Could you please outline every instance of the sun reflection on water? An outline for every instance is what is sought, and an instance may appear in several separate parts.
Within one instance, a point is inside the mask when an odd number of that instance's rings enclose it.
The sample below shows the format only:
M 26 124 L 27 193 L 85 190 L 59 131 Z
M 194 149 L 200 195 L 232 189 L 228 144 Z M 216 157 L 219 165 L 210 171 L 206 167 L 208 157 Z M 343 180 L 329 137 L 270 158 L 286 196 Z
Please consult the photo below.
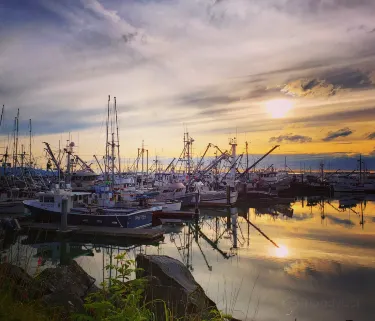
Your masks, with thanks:
M 289 251 L 287 247 L 283 245 L 281 245 L 277 248 L 276 246 L 274 249 L 274 253 L 276 257 L 281 258 L 285 258 L 289 255 Z

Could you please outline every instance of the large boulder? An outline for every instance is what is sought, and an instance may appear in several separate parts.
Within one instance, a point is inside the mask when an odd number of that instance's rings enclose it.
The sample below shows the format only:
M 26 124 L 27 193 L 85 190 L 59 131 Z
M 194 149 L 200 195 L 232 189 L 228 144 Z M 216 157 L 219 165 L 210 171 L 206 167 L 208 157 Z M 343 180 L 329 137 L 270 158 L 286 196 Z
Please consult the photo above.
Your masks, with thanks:
M 216 305 L 212 300 L 208 298 L 203 289 L 195 280 L 190 271 L 179 261 L 173 258 L 167 256 L 151 255 L 147 255 L 139 254 L 136 259 L 137 268 L 142 269 L 137 274 L 137 278 L 145 277 L 149 278 L 152 277 L 153 281 L 146 286 L 145 293 L 145 300 L 150 303 L 159 320 L 165 319 L 165 314 L 164 303 L 174 318 L 181 320 L 190 320 L 196 316 L 198 316 L 203 319 L 207 318 L 212 311 L 218 311 Z

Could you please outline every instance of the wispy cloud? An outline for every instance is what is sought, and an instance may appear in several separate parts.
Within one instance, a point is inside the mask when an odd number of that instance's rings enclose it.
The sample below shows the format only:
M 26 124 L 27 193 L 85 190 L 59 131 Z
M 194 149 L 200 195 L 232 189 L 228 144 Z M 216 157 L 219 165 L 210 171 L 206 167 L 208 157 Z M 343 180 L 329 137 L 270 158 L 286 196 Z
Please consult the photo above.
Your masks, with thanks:
M 375 132 L 373 132 L 368 134 L 367 134 L 366 138 L 371 140 L 374 139 L 375 139 Z
M 286 134 L 287 135 L 282 135 L 275 137 L 271 137 L 269 140 L 270 144 L 272 142 L 282 143 L 283 142 L 304 143 L 311 142 L 312 140 L 312 138 L 307 136 L 300 135 Z
M 353 132 L 350 128 L 346 127 L 344 128 L 343 128 L 333 132 L 329 132 L 325 138 L 324 137 L 323 141 L 331 141 L 337 138 L 342 137 L 346 137 L 352 134 Z

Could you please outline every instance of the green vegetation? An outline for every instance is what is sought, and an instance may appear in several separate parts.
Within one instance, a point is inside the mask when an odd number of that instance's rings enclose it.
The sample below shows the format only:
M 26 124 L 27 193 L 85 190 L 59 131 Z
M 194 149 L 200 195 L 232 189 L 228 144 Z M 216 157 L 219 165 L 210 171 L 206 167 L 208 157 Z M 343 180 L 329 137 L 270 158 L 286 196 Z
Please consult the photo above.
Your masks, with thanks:
M 39 301 L 28 300 L 26 295 L 19 295 L 19 293 L 24 293 L 25 288 L 15 290 L 13 287 L 18 287 L 21 285 L 5 286 L 0 286 L 0 320 L 19 321 L 42 321 L 46 320 L 51 321 L 71 320 L 78 321 L 97 321 L 101 320 L 110 321 L 159 321 L 160 319 L 154 313 L 151 308 L 151 304 L 158 303 L 164 305 L 163 317 L 163 321 L 179 321 L 179 319 L 175 318 L 168 309 L 166 302 L 154 301 L 150 303 L 145 303 L 143 296 L 147 280 L 138 278 L 134 279 L 131 277 L 140 270 L 135 268 L 135 261 L 127 259 L 126 254 L 122 254 L 114 257 L 116 264 L 106 266 L 107 270 L 112 269 L 115 273 L 115 277 L 109 279 L 101 285 L 100 291 L 91 294 L 87 296 L 84 306 L 85 312 L 69 316 L 64 316 L 57 310 L 53 310 L 44 306 Z M 223 321 L 230 317 L 222 314 L 217 311 L 210 311 L 208 319 L 201 316 L 192 316 L 182 319 L 192 321 Z
M 52 312 L 47 310 L 35 301 L 25 302 L 25 300 L 16 300 L 12 294 L 12 292 L 8 290 L 0 290 L 0 320 L 13 321 L 58 321 L 59 317 Z

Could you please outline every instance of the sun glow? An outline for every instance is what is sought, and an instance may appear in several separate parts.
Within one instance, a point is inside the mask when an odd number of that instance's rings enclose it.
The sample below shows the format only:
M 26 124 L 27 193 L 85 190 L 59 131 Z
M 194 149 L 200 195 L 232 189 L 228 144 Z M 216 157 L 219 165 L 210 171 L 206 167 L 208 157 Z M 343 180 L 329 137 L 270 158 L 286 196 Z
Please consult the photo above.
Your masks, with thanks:
M 293 103 L 291 100 L 283 99 L 278 99 L 274 100 L 271 100 L 266 102 L 265 106 L 268 113 L 270 114 L 272 118 L 280 118 L 285 117 L 285 116 L 293 107 Z

